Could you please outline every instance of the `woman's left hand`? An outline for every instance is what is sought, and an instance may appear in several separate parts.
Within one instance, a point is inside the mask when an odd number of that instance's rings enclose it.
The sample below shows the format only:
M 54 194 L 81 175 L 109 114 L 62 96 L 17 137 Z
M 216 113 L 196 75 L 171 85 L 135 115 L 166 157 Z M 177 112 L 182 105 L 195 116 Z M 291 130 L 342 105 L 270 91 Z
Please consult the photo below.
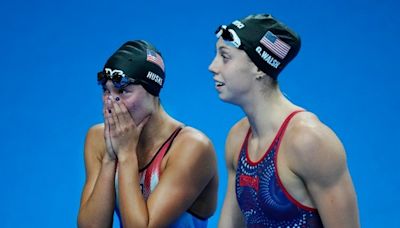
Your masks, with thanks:
M 140 135 L 144 125 L 146 124 L 149 118 L 145 118 L 140 124 L 136 125 L 131 116 L 124 103 L 117 99 L 117 101 L 113 99 L 109 99 L 107 105 L 109 109 L 108 116 L 109 123 L 110 127 L 110 132 L 109 136 L 115 153 L 119 161 L 123 161 L 123 160 L 133 156 L 136 157 L 136 149 Z

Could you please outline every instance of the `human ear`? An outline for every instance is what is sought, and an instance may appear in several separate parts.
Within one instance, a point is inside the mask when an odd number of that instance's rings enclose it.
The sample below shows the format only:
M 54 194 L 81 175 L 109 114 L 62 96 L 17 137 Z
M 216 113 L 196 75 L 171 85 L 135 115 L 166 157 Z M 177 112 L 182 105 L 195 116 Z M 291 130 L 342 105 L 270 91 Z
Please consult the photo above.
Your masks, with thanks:
M 266 75 L 264 72 L 257 67 L 256 78 L 258 80 L 259 80 L 263 79 Z

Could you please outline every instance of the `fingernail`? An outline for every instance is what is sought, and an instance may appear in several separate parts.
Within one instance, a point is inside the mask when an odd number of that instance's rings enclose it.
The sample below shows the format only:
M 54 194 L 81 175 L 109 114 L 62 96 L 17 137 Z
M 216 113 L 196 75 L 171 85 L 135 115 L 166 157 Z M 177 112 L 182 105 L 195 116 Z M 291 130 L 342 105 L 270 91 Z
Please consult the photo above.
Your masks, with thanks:
M 121 99 L 118 97 L 116 97 L 115 100 L 118 101 Z

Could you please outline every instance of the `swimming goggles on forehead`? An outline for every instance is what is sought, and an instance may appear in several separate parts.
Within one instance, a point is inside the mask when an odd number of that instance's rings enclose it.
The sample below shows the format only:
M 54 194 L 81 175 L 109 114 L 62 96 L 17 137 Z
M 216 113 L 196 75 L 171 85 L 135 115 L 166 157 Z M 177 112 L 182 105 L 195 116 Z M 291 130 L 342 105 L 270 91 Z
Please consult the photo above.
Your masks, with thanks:
M 105 69 L 97 74 L 97 80 L 98 84 L 104 86 L 108 80 L 111 80 L 115 87 L 118 89 L 124 88 L 130 84 L 139 84 L 139 82 L 125 75 L 125 73 L 121 70 L 113 70 L 109 68 L 105 68 Z
M 226 25 L 223 25 L 219 26 L 215 33 L 217 38 L 223 37 L 221 38 L 225 41 L 228 41 L 228 43 L 237 48 L 240 48 L 242 44 L 240 39 L 236 32 L 232 29 L 227 29 L 227 27 Z

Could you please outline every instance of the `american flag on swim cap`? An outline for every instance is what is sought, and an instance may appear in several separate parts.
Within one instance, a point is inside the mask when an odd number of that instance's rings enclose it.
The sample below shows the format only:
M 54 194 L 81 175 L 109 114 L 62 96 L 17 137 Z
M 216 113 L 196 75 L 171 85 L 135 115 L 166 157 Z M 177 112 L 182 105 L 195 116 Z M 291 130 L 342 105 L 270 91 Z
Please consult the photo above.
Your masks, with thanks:
M 157 65 L 164 71 L 164 63 L 162 58 L 159 54 L 152 50 L 147 49 L 147 61 L 154 63 Z
M 286 43 L 277 37 L 276 35 L 269 31 L 267 31 L 267 32 L 262 38 L 260 41 L 261 45 L 262 44 L 272 52 L 280 58 L 283 59 L 285 58 L 291 47 Z

